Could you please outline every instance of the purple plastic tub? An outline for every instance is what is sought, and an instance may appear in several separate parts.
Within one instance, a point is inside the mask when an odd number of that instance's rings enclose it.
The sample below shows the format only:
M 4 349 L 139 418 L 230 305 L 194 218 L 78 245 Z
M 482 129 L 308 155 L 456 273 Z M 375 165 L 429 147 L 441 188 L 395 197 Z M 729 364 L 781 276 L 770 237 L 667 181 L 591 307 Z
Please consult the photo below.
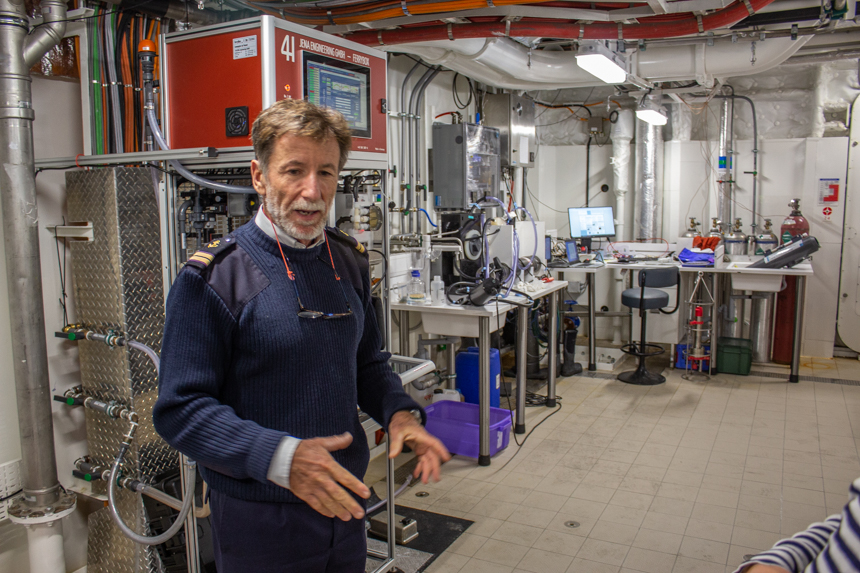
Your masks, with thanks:
M 450 401 L 441 401 L 425 407 L 427 418 L 426 428 L 428 432 L 440 439 L 451 453 L 478 459 L 480 451 L 479 426 L 479 406 L 475 404 Z M 511 414 L 508 410 L 490 407 L 490 456 L 494 455 L 508 446 L 511 427 Z

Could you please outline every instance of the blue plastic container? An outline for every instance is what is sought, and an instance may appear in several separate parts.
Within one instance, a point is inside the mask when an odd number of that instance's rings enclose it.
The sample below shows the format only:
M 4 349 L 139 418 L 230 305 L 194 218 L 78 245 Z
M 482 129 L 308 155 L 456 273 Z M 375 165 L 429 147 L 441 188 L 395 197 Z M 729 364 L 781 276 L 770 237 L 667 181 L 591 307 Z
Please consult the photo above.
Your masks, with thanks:
M 479 426 L 479 407 L 473 404 L 450 401 L 441 401 L 424 407 L 427 417 L 426 430 L 441 440 L 451 453 L 478 459 L 480 451 Z M 489 433 L 490 457 L 508 446 L 510 437 L 511 423 L 511 412 L 505 409 L 491 408 Z
M 456 361 L 457 387 L 464 396 L 465 402 L 473 404 L 479 404 L 479 352 L 477 347 L 470 347 L 465 351 L 457 354 Z M 490 406 L 497 409 L 500 405 L 501 369 L 499 351 L 495 349 L 490 349 Z

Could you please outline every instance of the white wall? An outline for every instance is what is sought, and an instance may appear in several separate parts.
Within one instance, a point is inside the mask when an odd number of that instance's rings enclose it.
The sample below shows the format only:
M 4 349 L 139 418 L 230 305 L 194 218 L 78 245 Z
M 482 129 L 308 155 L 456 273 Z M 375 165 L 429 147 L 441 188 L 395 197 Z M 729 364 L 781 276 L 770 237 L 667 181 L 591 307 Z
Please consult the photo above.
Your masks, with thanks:
M 61 393 L 80 382 L 76 348 L 73 344 L 54 338 L 54 331 L 63 326 L 62 310 L 58 301 L 61 295 L 56 246 L 50 227 L 62 223 L 65 206 L 64 171 L 46 171 L 37 175 L 37 204 L 39 216 L 39 231 L 50 382 L 53 393 Z M 79 83 L 34 76 L 32 91 L 36 119 L 34 123 L 35 158 L 73 156 L 82 151 L 82 131 Z M 58 470 L 61 483 L 68 488 L 75 481 L 71 476 L 72 462 L 86 452 L 83 412 L 52 401 L 54 431 Z M 13 376 L 0 376 L 0 395 L 7 398 L 0 401 L 0 463 L 21 457 Z M 71 572 L 86 565 L 86 524 L 87 504 L 81 500 L 75 513 L 64 520 L 66 566 Z M 0 571 L 25 571 L 29 569 L 25 536 L 22 528 L 5 521 L 0 526 Z M 5 257 L 0 255 L 0 363 L 11 364 L 11 345 L 9 325 L 9 303 L 6 280 Z M 74 320 L 74 309 L 70 306 L 70 320 Z M 71 295 L 71 286 L 67 283 L 66 292 Z
M 528 180 L 531 193 L 527 205 L 537 219 L 545 222 L 547 230 L 555 229 L 559 239 L 570 237 L 568 207 L 585 207 L 586 145 L 551 146 L 540 145 L 536 158 L 536 168 L 530 171 Z M 616 206 L 616 199 L 613 191 L 613 175 L 610 159 L 612 155 L 612 144 L 599 145 L 592 144 L 590 152 L 590 168 L 588 187 L 589 206 Z M 595 297 L 597 309 L 605 305 L 616 311 L 620 305 L 620 295 L 623 288 L 621 271 L 610 271 L 598 275 Z M 607 339 L 618 341 L 626 338 L 626 330 L 620 319 L 598 318 L 596 322 L 596 336 L 598 340 Z M 587 291 L 581 295 L 569 293 L 567 300 L 574 299 L 587 305 Z M 632 194 L 628 194 L 627 229 L 632 222 Z M 569 281 L 584 281 L 584 275 L 569 274 L 564 277 Z M 580 328 L 580 337 L 587 333 L 584 321 Z M 610 191 L 600 192 L 603 184 L 609 185 Z
M 830 220 L 826 222 L 817 198 L 819 178 L 837 178 L 841 180 L 843 197 L 847 165 L 848 139 L 840 137 L 760 141 L 757 215 L 760 230 L 764 217 L 772 218 L 776 233 L 789 210 L 788 201 L 795 197 L 800 198 L 803 213 L 810 221 L 812 234 L 818 238 L 822 246 L 813 263 L 816 275 L 808 281 L 804 327 L 803 356 L 832 357 L 835 329 L 844 200 L 834 206 Z M 664 147 L 663 237 L 672 242 L 687 229 L 688 217 L 697 217 L 705 234 L 710 227 L 710 217 L 716 216 L 717 196 L 716 143 L 707 141 L 666 141 Z M 584 205 L 585 146 L 544 146 L 539 147 L 537 168 L 529 175 L 530 188 L 535 197 L 528 205 L 537 218 L 547 223 L 547 229 L 558 228 L 560 237 L 568 236 L 566 208 Z M 750 231 L 752 199 L 752 174 L 745 173 L 753 170 L 752 140 L 735 141 L 736 216 L 743 220 L 745 233 Z M 600 184 L 612 185 L 611 144 L 603 147 L 592 146 L 590 192 L 593 205 L 616 205 L 613 193 L 599 193 Z M 596 296 L 597 307 L 605 305 L 614 310 L 620 309 L 620 272 L 617 276 L 599 275 Z M 649 323 L 649 337 L 656 342 L 676 342 L 678 316 L 655 316 Z M 610 339 L 617 335 L 618 324 L 609 319 L 597 319 L 597 339 Z M 631 193 L 628 212 L 632 220 L 633 197 Z M 567 280 L 578 280 L 574 275 Z M 585 294 L 579 300 L 585 302 Z

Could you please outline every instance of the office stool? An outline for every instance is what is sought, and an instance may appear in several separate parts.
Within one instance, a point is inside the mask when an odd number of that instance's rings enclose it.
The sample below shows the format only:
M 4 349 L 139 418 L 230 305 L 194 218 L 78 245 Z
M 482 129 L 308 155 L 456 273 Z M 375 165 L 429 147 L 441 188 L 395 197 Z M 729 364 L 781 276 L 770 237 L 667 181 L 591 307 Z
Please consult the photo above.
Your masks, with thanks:
M 665 314 L 672 314 L 678 310 L 678 296 L 673 310 L 669 311 L 662 310 L 669 304 L 669 294 L 659 288 L 679 285 L 679 269 L 672 267 L 641 270 L 638 275 L 639 288 L 625 289 L 622 294 L 622 304 L 632 309 L 638 309 L 641 319 L 640 344 L 633 343 L 622 346 L 622 351 L 626 353 L 639 358 L 637 370 L 624 372 L 618 375 L 617 379 L 628 384 L 645 385 L 657 385 L 665 382 L 664 376 L 647 371 L 645 364 L 646 358 L 664 353 L 663 348 L 656 344 L 647 344 L 646 339 L 646 318 L 649 310 L 656 309 Z

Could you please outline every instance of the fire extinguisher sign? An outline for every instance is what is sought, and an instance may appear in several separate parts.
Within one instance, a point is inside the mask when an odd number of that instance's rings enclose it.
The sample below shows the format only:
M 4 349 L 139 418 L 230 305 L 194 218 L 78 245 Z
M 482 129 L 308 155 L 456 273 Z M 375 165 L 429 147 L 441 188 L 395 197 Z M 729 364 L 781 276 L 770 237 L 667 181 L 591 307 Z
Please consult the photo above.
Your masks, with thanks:
M 822 205 L 834 204 L 839 202 L 839 196 L 840 180 L 838 179 L 820 179 L 819 181 L 818 192 L 819 204 Z

